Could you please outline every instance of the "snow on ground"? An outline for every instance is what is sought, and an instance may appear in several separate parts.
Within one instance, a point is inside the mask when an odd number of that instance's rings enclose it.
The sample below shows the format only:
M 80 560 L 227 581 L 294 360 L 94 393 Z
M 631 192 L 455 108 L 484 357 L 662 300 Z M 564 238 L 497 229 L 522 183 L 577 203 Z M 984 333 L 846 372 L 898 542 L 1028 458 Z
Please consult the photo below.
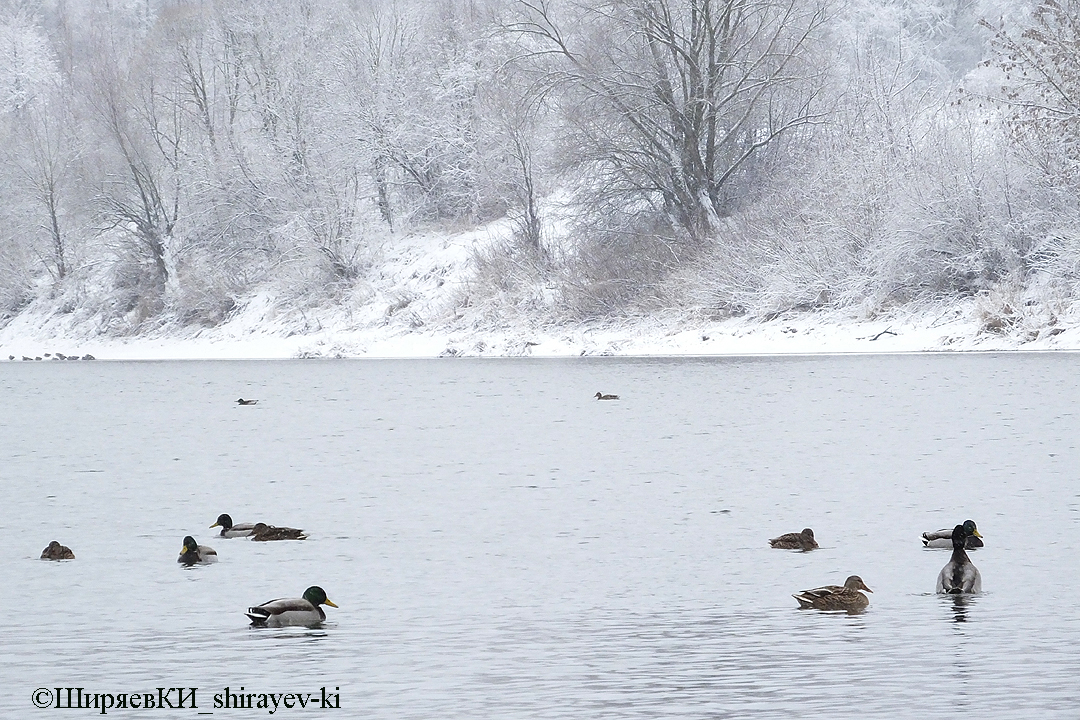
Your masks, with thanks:
M 720 320 L 702 319 L 675 310 L 665 316 L 528 329 L 511 327 L 492 329 L 490 322 L 476 323 L 460 305 L 467 291 L 473 249 L 501 238 L 511 229 L 503 222 L 458 234 L 422 233 L 396 239 L 379 253 L 369 278 L 331 308 L 286 308 L 267 292 L 248 298 L 226 323 L 214 328 L 165 328 L 129 338 L 101 334 L 101 322 L 88 322 L 77 313 L 60 314 L 47 304 L 33 305 L 0 329 L 0 361 L 61 354 L 119 360 L 357 357 L 378 358 L 446 357 L 557 357 L 591 355 L 634 356 L 684 356 L 953 351 L 1080 350 L 1080 317 L 1062 318 L 1054 328 L 1024 329 L 1023 322 L 999 332 L 989 331 L 977 301 L 971 299 L 951 306 L 896 313 L 868 321 L 855 310 L 794 313 L 766 320 L 747 316 Z

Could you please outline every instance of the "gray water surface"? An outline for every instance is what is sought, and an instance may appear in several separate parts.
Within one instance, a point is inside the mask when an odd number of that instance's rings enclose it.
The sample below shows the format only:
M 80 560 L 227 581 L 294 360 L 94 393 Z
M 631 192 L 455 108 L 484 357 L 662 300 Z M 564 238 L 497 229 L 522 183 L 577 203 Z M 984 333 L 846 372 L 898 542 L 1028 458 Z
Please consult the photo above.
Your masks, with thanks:
M 160 686 L 198 688 L 198 710 L 157 710 L 153 717 L 263 717 L 267 710 L 214 709 L 212 696 L 227 687 L 258 693 L 338 691 L 341 710 L 279 710 L 274 716 L 401 718 L 643 718 L 920 717 L 957 712 L 986 718 L 1075 717 L 1080 705 L 1078 409 L 1078 354 L 786 358 L 86 363 L 0 363 L 0 536 L 5 550 L 0 715 L 38 717 L 30 698 L 37 687 L 81 687 L 99 693 L 148 692 Z M 987 592 L 964 601 L 933 595 L 934 581 L 949 552 L 921 549 L 920 532 L 976 519 L 987 546 L 971 554 Z M 319 629 L 250 630 L 243 612 L 250 604 L 298 595 L 316 583 L 339 605 Z M 843 579 L 858 573 L 874 591 L 868 611 L 854 615 L 800 611 L 790 593 Z M 224 511 L 237 520 L 306 528 L 308 541 L 268 543 L 218 538 L 208 526 Z M 218 550 L 219 564 L 185 570 L 174 562 L 187 533 Z M 811 553 L 771 550 L 767 538 L 812 526 L 822 547 Z M 73 548 L 78 559 L 60 563 L 36 559 L 53 538 Z M 620 393 L 618 403 L 592 400 L 595 391 Z M 239 396 L 260 399 L 254 407 L 236 407 Z

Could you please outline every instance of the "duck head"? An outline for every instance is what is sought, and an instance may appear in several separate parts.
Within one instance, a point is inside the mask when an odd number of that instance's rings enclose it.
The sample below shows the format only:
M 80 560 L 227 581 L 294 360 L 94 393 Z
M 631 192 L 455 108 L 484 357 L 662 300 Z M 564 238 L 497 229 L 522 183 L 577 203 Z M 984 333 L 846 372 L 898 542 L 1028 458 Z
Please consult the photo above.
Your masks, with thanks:
M 210 528 L 221 527 L 225 530 L 229 530 L 233 526 L 233 522 L 229 514 L 220 514 L 217 520 Z
M 874 592 L 866 586 L 860 576 L 854 575 L 847 578 L 844 584 L 844 588 L 850 590 L 863 590 L 867 592 Z
M 320 586 L 310 586 L 304 593 L 302 597 L 316 607 L 322 604 L 337 608 L 338 606 L 327 598 L 325 591 Z
M 192 536 L 186 536 L 183 541 L 183 547 L 178 559 L 178 562 L 190 567 L 201 560 L 198 550 L 198 545 Z

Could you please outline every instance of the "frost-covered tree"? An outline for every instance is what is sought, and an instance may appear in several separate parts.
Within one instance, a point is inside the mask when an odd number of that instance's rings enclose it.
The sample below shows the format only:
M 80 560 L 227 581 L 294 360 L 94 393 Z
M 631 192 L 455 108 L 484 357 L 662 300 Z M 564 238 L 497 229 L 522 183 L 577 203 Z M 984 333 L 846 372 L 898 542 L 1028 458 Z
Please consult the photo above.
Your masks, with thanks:
M 0 149 L 7 171 L 5 185 L 10 196 L 6 204 L 11 218 L 19 217 L 23 225 L 19 232 L 27 248 L 57 280 L 63 280 L 70 267 L 69 228 L 67 222 L 71 213 L 78 150 L 71 107 L 55 57 L 45 33 L 24 13 L 16 13 L 0 23 L 0 51 L 4 56 L 0 64 L 0 120 L 11 138 Z M 47 239 L 43 244 L 37 241 L 38 237 Z
M 133 253 L 132 273 L 125 282 L 154 311 L 160 310 L 168 292 L 175 294 L 178 281 L 176 262 L 180 239 L 173 233 L 183 206 L 182 150 L 187 128 L 179 104 L 181 89 L 175 79 L 158 73 L 157 59 L 149 53 L 133 54 L 117 50 L 114 45 L 114 52 L 101 58 L 96 70 L 93 102 L 104 152 L 99 158 L 102 220 Z
M 391 226 L 408 217 L 423 221 L 476 221 L 488 219 L 506 210 L 499 193 L 500 159 L 490 151 L 492 125 L 486 111 L 492 76 L 501 61 L 497 47 L 484 32 L 484 10 L 474 2 L 425 3 L 421 2 L 372 2 L 356 18 L 355 32 L 347 56 L 350 69 L 348 91 L 356 114 L 353 128 L 357 146 L 367 156 L 381 216 Z
M 998 53 L 997 63 L 1004 75 L 1002 97 L 1008 108 L 1008 120 L 1017 141 L 1033 151 L 1046 172 L 1061 181 L 1073 184 L 1080 181 L 1080 0 L 1040 0 L 1033 9 L 1026 28 L 1018 29 L 985 23 L 994 33 L 993 44 Z
M 78 200 L 76 184 L 79 180 L 81 144 L 75 134 L 75 124 L 69 107 L 54 93 L 40 98 L 14 114 L 15 132 L 23 141 L 7 148 L 3 154 L 16 174 L 12 181 L 11 188 L 26 193 L 32 198 L 37 218 L 36 229 L 48 239 L 48 250 L 41 255 L 46 267 L 56 280 L 63 280 L 72 267 L 71 228 L 68 223 L 77 214 L 73 206 Z
M 1014 163 L 1025 182 L 1015 182 L 1010 194 L 1012 222 L 1028 239 L 1029 249 L 1024 253 L 1025 271 L 1045 287 L 1075 296 L 1080 282 L 1080 95 L 1080 3 L 1075 0 L 1037 0 L 1028 14 L 983 24 L 994 33 L 992 43 L 995 54 L 986 64 L 998 73 L 992 76 L 999 86 L 989 93 L 1003 114 L 1010 152 L 1020 160 Z
M 800 0 L 610 0 L 592 3 L 521 0 L 522 18 L 512 27 L 532 41 L 532 56 L 545 62 L 540 83 L 564 92 L 571 140 L 581 167 L 591 178 L 588 194 L 615 213 L 647 208 L 670 218 L 672 226 L 697 242 L 714 232 L 721 217 L 730 213 L 739 180 L 748 180 L 753 166 L 785 133 L 821 117 L 814 103 L 817 73 L 809 61 L 814 35 L 826 18 L 822 5 Z

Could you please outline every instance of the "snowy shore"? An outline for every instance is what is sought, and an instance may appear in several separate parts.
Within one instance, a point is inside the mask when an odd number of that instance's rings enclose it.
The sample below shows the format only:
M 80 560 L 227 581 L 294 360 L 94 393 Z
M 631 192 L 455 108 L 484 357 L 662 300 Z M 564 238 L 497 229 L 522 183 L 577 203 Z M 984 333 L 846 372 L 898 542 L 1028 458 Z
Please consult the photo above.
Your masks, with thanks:
M 327 328 L 310 333 L 276 332 L 247 325 L 240 319 L 215 328 L 180 332 L 161 332 L 133 338 L 79 337 L 37 329 L 37 333 L 15 321 L 0 331 L 0 362 L 59 353 L 113 360 L 343 358 L 524 357 L 619 356 L 704 356 L 845 353 L 882 353 L 954 351 L 1039 351 L 1080 349 L 1080 326 L 1058 327 L 1040 332 L 1000 334 L 982 331 L 970 308 L 956 308 L 948 312 L 890 320 L 859 321 L 836 314 L 807 313 L 763 321 L 745 318 L 695 323 L 655 319 L 528 330 L 412 329 L 394 324 L 359 328 Z
M 152 331 L 120 332 L 89 310 L 58 311 L 59 299 L 44 295 L 0 328 L 0 362 L 63 354 L 117 360 L 209 359 L 649 356 L 699 356 L 960 351 L 1011 351 L 1080 350 L 1080 312 L 1058 312 L 1051 320 L 1021 309 L 1003 317 L 993 314 L 1009 304 L 968 299 L 945 306 L 898 310 L 869 319 L 857 309 L 790 313 L 765 318 L 752 316 L 712 319 L 699 312 L 677 310 L 642 318 L 573 324 L 541 323 L 517 316 L 500 320 L 498 310 L 471 307 L 474 251 L 498 240 L 506 231 L 505 223 L 451 235 L 435 233 L 410 235 L 377 250 L 369 277 L 333 304 L 298 309 L 267 293 L 245 299 L 223 324 L 208 329 L 165 325 Z

